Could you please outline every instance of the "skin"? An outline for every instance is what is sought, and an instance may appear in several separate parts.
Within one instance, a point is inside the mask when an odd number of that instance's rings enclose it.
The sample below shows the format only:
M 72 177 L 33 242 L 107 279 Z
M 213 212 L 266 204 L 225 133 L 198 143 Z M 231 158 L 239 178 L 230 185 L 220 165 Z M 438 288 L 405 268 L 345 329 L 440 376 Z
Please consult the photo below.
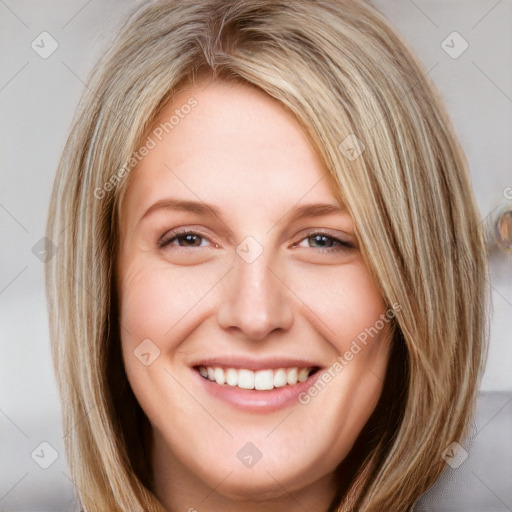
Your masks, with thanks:
M 162 111 L 154 126 L 166 120 L 193 96 L 198 103 L 142 160 L 130 175 L 121 210 L 117 281 L 120 309 L 122 352 L 128 380 L 152 427 L 151 463 L 154 474 L 154 492 L 167 509 L 174 511 L 326 511 L 338 486 L 333 472 L 345 458 L 378 401 L 390 352 L 388 324 L 306 405 L 298 402 L 279 410 L 262 414 L 240 410 L 204 391 L 190 365 L 200 357 L 241 356 L 256 358 L 298 356 L 313 360 L 326 369 L 350 348 L 351 342 L 385 312 L 385 307 L 358 248 L 352 219 L 345 210 L 314 217 L 294 218 L 293 208 L 310 203 L 341 204 L 335 186 L 298 122 L 274 99 L 252 86 L 203 81 L 186 85 Z M 156 202 L 170 197 L 213 204 L 221 211 L 219 217 L 161 207 L 143 215 Z M 249 235 L 261 245 L 263 252 L 250 264 L 235 251 Z M 144 365 L 133 353 L 146 338 L 161 352 L 151 365 Z M 249 468 L 242 464 L 236 453 L 249 441 L 262 453 L 261 461 Z M 171 244 L 160 248 L 158 240 L 175 228 L 190 227 L 198 236 L 171 238 Z M 331 238 L 319 240 L 310 234 L 318 231 L 353 245 L 347 248 Z

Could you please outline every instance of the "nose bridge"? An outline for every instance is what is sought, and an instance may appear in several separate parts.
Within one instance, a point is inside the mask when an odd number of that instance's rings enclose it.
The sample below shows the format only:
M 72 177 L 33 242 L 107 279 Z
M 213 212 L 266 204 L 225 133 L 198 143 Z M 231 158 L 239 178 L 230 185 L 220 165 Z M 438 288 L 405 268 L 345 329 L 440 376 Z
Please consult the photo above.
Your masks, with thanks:
M 257 251 L 255 246 L 245 245 L 243 241 L 238 248 L 233 262 L 234 268 L 230 275 L 230 280 L 224 288 L 219 309 L 219 322 L 223 328 L 231 328 L 235 327 L 244 332 L 246 336 L 255 339 L 262 339 L 274 330 L 280 328 L 285 329 L 289 328 L 293 320 L 293 314 L 287 297 L 285 284 L 277 277 L 272 269 L 272 260 L 265 251 Z M 249 247 L 248 251 L 242 251 Z M 255 255 L 255 251 L 260 253 Z

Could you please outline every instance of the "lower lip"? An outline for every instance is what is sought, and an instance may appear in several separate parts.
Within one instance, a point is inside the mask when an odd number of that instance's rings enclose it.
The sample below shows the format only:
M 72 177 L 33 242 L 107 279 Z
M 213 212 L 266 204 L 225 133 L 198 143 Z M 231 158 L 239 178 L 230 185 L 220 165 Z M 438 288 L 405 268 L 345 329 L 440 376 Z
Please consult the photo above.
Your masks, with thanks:
M 246 412 L 262 413 L 271 413 L 299 403 L 299 395 L 309 389 L 316 381 L 320 376 L 322 372 L 319 370 L 302 382 L 292 385 L 288 385 L 270 390 L 263 391 L 259 390 L 248 390 L 239 388 L 235 386 L 224 385 L 220 385 L 215 382 L 201 376 L 197 370 L 193 369 L 197 379 L 207 392 L 217 398 L 237 408 Z

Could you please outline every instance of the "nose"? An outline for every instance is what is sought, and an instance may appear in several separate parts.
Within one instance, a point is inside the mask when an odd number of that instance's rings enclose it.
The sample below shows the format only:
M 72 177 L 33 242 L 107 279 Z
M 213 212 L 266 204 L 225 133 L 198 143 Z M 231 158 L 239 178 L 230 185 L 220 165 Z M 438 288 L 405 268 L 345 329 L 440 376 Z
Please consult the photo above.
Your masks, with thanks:
M 220 299 L 220 305 L 218 311 L 218 322 L 223 329 L 241 332 L 245 338 L 255 340 L 262 340 L 275 330 L 288 330 L 293 323 L 294 317 L 292 303 L 293 294 L 288 287 L 285 279 L 278 270 L 273 270 L 269 265 L 270 261 L 263 252 L 255 261 L 249 262 L 236 255 L 233 262 L 234 267 L 224 281 Z

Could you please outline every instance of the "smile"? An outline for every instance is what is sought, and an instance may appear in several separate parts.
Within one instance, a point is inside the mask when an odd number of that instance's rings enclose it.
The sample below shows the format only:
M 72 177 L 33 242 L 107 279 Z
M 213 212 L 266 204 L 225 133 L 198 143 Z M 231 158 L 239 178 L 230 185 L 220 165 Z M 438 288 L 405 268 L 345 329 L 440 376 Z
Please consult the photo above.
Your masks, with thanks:
M 221 385 L 235 387 L 246 390 L 254 390 L 267 391 L 287 386 L 294 385 L 306 381 L 318 368 L 312 367 L 301 368 L 297 367 L 273 369 L 263 369 L 255 371 L 248 369 L 222 368 L 220 367 L 201 366 L 197 368 L 199 372 L 204 378 Z

